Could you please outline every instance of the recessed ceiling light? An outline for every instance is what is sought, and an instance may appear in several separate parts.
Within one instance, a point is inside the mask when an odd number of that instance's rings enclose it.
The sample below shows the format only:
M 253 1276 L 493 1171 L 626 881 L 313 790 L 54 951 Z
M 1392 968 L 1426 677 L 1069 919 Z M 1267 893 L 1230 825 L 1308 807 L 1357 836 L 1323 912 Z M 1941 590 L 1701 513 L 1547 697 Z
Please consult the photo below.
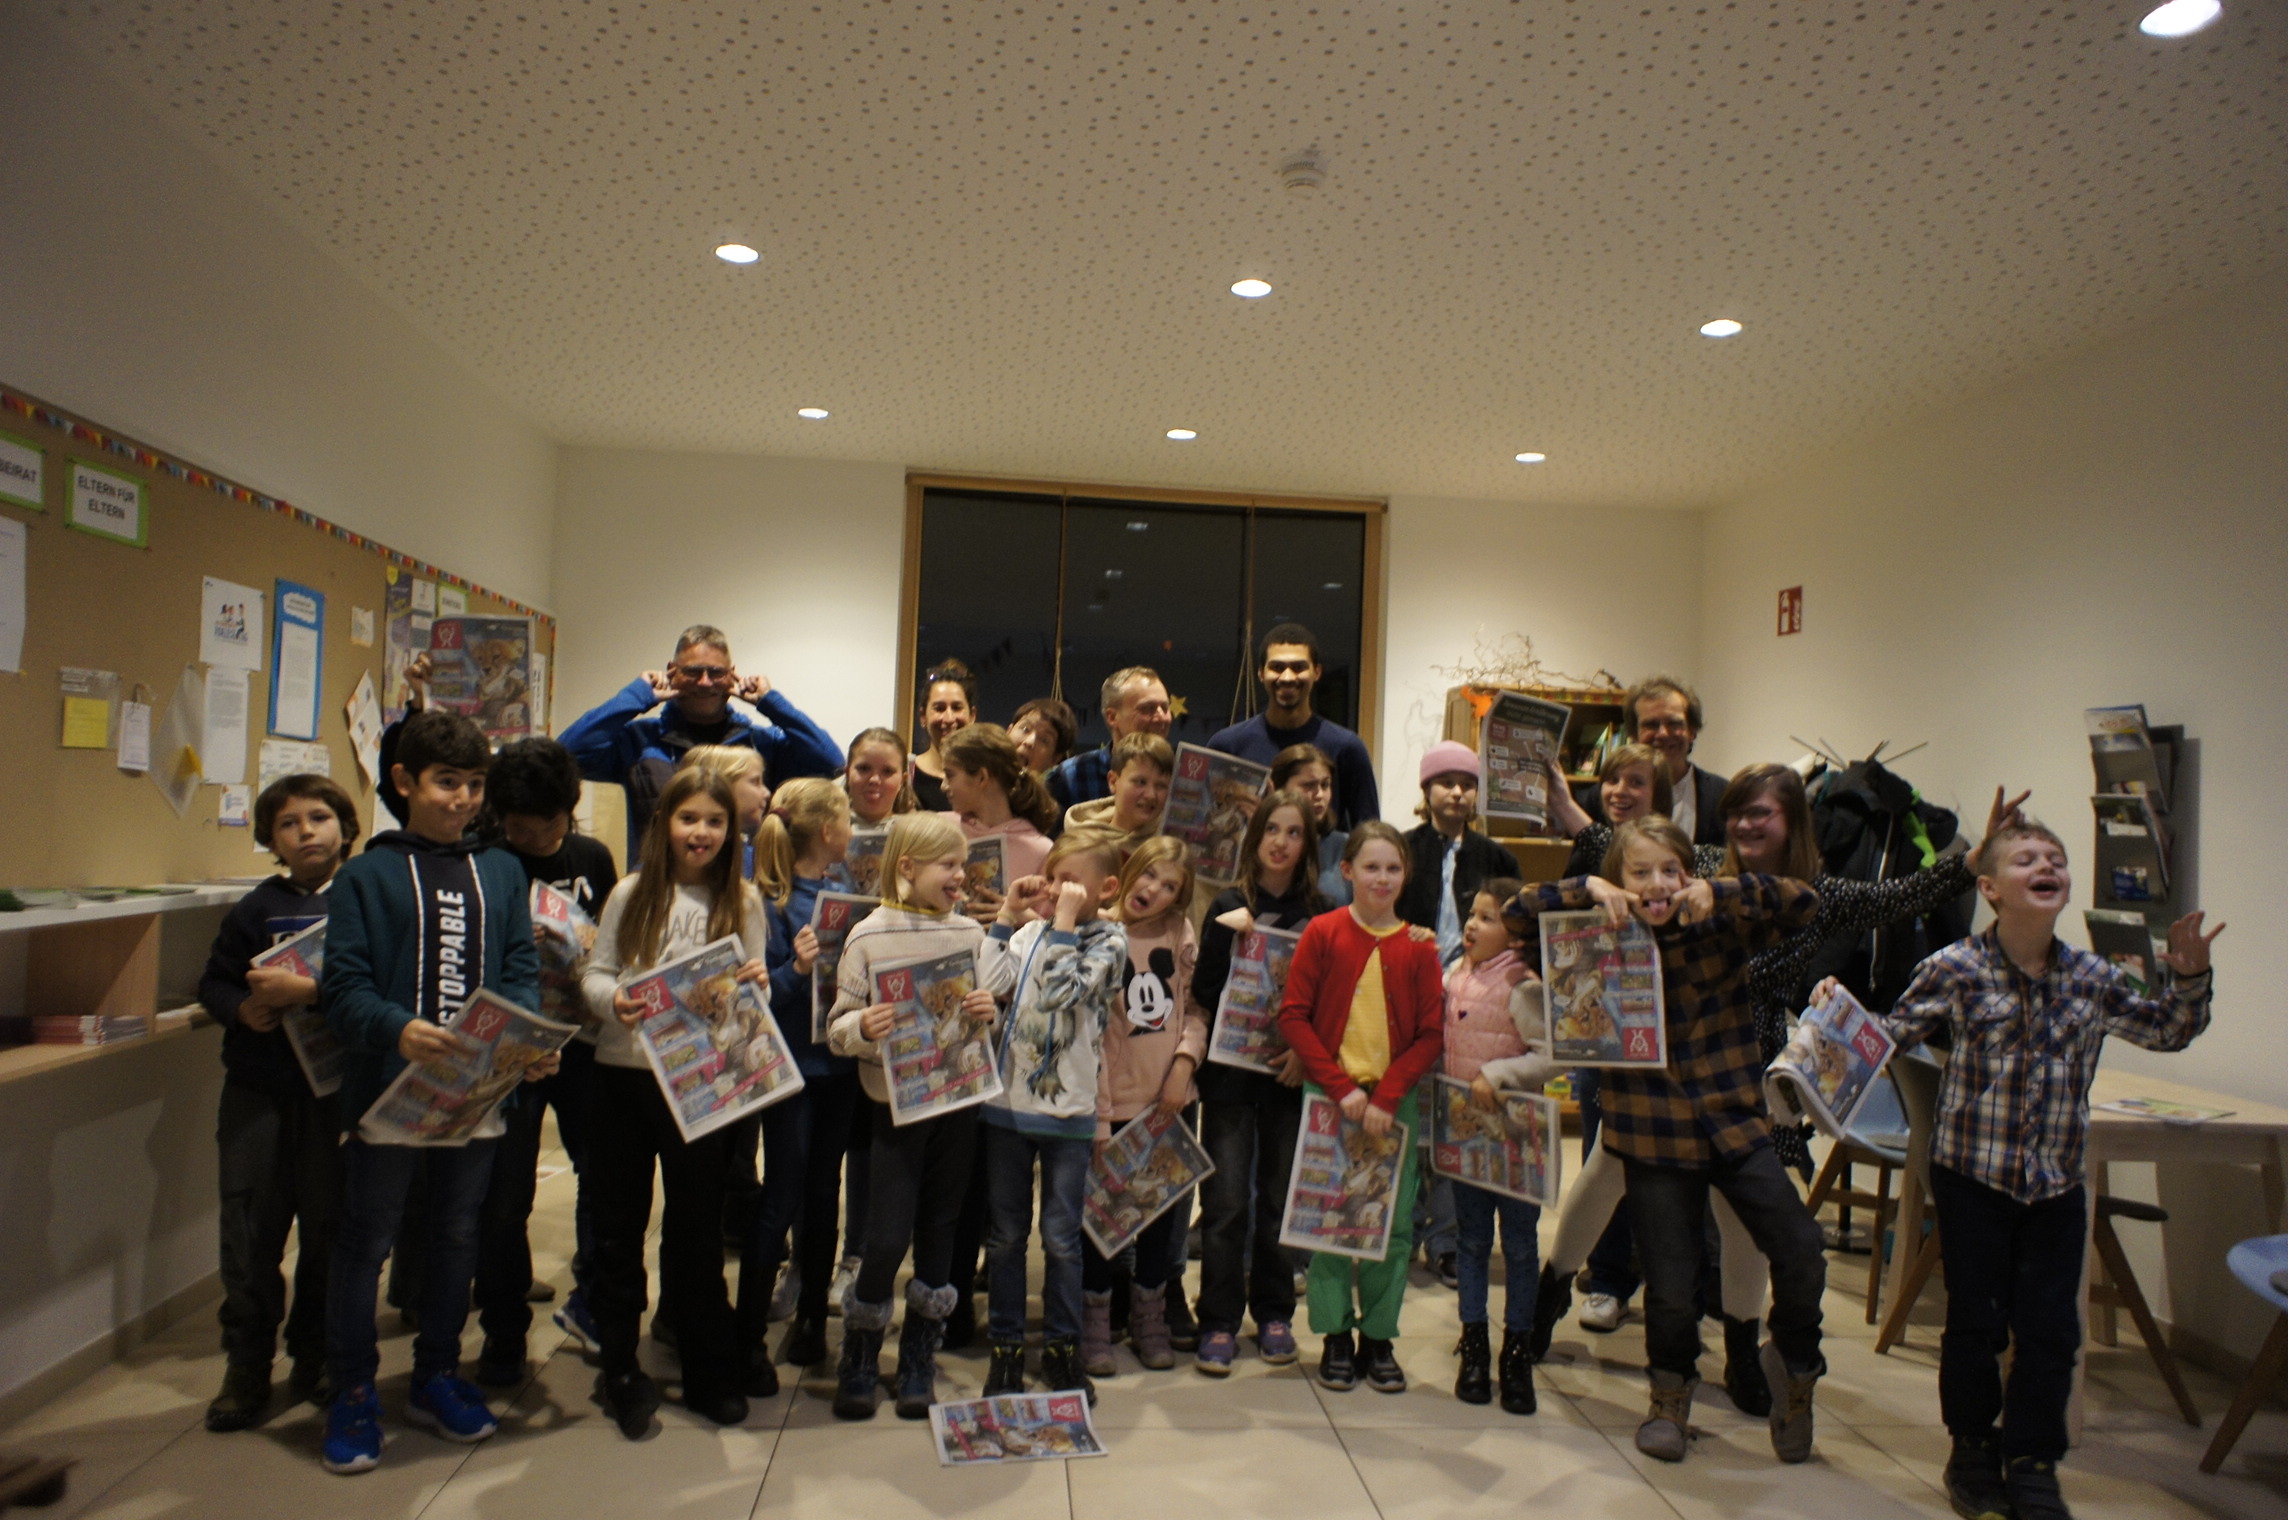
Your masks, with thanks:
M 1721 339 L 1739 334 L 1743 330 L 1741 322 L 1728 318 L 1718 318 L 1702 324 L 1698 330 L 1705 337 Z
M 2150 36 L 2171 39 L 2186 36 L 2206 28 L 2221 15 L 2222 7 L 2220 0 L 2168 0 L 2144 16 L 2139 25 L 2140 31 Z
M 1262 279 L 1248 278 L 1234 283 L 1230 288 L 1232 294 L 1250 300 L 1262 298 L 1272 293 L 1273 287 Z
M 825 420 L 831 415 L 827 409 L 816 407 L 804 407 L 798 409 L 798 416 L 807 420 Z
M 716 257 L 725 262 L 737 265 L 747 265 L 757 262 L 760 256 L 758 251 L 752 247 L 741 243 L 726 243 L 715 247 L 714 252 Z
M 1330 581 L 1323 584 L 1322 590 L 1333 591 L 1338 591 L 1343 589 L 1343 583 L 1338 581 Z
M 1147 532 L 1150 525 L 1145 521 L 1138 520 L 1126 522 L 1126 530 L 1133 533 Z
M 1193 441 L 1198 436 L 1195 430 L 1187 428 L 1175 428 L 1167 431 L 1165 435 L 1168 439 L 1176 441 Z
M 1545 462 L 1547 456 L 1542 452 L 1529 452 L 1516 453 L 1515 460 L 1522 464 L 1537 464 Z

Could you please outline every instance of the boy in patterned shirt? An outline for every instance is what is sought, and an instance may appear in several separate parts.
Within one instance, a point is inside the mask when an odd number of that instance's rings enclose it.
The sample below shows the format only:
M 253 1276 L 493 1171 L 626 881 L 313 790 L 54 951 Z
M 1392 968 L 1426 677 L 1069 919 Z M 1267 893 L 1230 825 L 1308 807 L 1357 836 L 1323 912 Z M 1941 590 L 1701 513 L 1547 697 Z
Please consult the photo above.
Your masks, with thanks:
M 1996 914 L 1993 926 L 1926 959 L 1886 1022 L 1902 1046 L 1911 1046 L 1946 1028 L 1952 1040 L 1932 1141 L 1930 1171 L 1948 1291 L 1940 1370 L 1941 1413 L 1954 1441 L 1945 1483 L 1956 1513 L 1974 1520 L 2069 1520 L 2055 1471 L 2068 1443 L 2065 1416 L 2080 1335 L 2079 1302 L 2088 1216 L 2084 1169 L 2090 1086 L 2108 1033 L 2155 1051 L 2180 1051 L 2208 1026 L 2211 999 L 2210 944 L 2224 925 L 2204 935 L 2199 912 L 2177 920 L 2159 960 L 2172 974 L 2167 989 L 2147 994 L 2102 957 L 2056 940 L 2053 927 L 2072 890 L 2064 845 L 2049 828 L 2026 822 L 1997 830 L 1979 850 L 1977 890 Z M 2006 1388 L 1997 1362 L 2005 1348 L 2014 1352 Z

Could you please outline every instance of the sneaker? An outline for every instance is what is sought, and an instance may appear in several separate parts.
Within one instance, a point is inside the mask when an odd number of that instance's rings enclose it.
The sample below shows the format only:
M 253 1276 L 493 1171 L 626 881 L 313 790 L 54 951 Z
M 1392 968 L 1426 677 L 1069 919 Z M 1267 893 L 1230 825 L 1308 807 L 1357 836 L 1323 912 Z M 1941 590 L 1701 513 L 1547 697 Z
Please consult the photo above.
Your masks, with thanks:
M 1403 1393 L 1408 1385 L 1405 1375 L 1395 1358 L 1393 1342 L 1360 1336 L 1358 1359 L 1364 1363 L 1366 1381 L 1373 1391 L 1388 1394 Z
M 204 1423 L 209 1432 L 224 1433 L 247 1429 L 259 1421 L 267 1409 L 273 1391 L 269 1364 L 232 1362 L 227 1367 L 221 1389 L 206 1409 Z
M 1445 1252 L 1437 1255 L 1431 1264 L 1434 1275 L 1442 1286 L 1450 1290 L 1458 1289 L 1458 1273 L 1456 1252 Z
M 647 1433 L 661 1400 L 657 1386 L 647 1374 L 638 1370 L 618 1375 L 599 1373 L 595 1387 L 595 1399 L 628 1440 L 638 1440 Z
M 1617 1297 L 1608 1293 L 1592 1292 L 1585 1295 L 1577 1321 L 1583 1329 L 1602 1334 L 1615 1332 L 1626 1318 L 1628 1313 L 1625 1303 Z
M 1208 1376 L 1220 1378 L 1229 1376 L 1236 1353 L 1236 1337 L 1231 1331 L 1214 1330 L 1202 1332 L 1195 1356 L 1195 1365 L 1198 1371 Z
M 1318 1378 L 1322 1386 L 1334 1391 L 1350 1391 L 1356 1384 L 1356 1373 L 1352 1336 L 1347 1332 L 1325 1337 L 1322 1355 L 1318 1370 Z
M 2017 1520 L 2072 1520 L 2071 1512 L 2063 1498 L 2054 1461 L 2019 1456 L 2009 1461 L 2005 1479 L 2007 1494 Z
M 477 1443 L 496 1433 L 497 1423 L 478 1388 L 454 1374 L 436 1374 L 415 1383 L 404 1414 L 408 1422 L 429 1428 L 445 1439 L 462 1443 Z
M 1290 1321 L 1275 1320 L 1259 1325 L 1257 1338 L 1260 1356 L 1267 1364 L 1281 1366 L 1293 1364 L 1298 1358 L 1298 1348 Z
M 595 1353 L 601 1350 L 601 1335 L 586 1301 L 583 1288 L 575 1287 L 552 1315 L 553 1323 L 564 1332 L 576 1349 L 584 1353 Z
M 801 1274 L 798 1266 L 790 1263 L 781 1274 L 768 1309 L 768 1321 L 774 1323 L 784 1322 L 793 1318 L 797 1311 L 801 1285 Z
M 853 1289 L 856 1277 L 862 1262 L 862 1257 L 847 1255 L 842 1258 L 830 1283 L 827 1295 L 827 1313 L 831 1316 L 839 1316 L 842 1312 L 842 1305 Z
M 524 1380 L 527 1365 L 526 1346 L 523 1336 L 488 1336 L 484 1340 L 476 1368 L 476 1381 L 486 1387 L 501 1388 L 515 1387 Z
M 1944 1487 L 1953 1510 L 1965 1520 L 2013 1520 L 2012 1498 L 2005 1480 L 2004 1467 L 1996 1436 L 1990 1431 L 1982 1436 L 1955 1436 L 1944 1474 Z
M 378 1400 L 373 1384 L 368 1383 L 343 1391 L 328 1408 L 321 1457 L 322 1466 L 329 1472 L 344 1475 L 366 1472 L 378 1464 L 382 1448 Z

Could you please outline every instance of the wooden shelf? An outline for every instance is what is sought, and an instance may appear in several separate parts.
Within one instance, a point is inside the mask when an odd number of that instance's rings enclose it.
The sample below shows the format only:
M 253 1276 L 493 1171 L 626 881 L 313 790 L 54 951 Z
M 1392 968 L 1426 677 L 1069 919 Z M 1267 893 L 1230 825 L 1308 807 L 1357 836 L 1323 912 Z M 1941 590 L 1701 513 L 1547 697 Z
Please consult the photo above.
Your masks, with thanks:
M 194 1005 L 160 1015 L 155 1032 L 138 1038 L 99 1045 L 28 1045 L 0 1048 L 0 1086 L 92 1060 L 116 1056 L 179 1040 L 196 1030 L 214 1024 L 203 1008 Z
M 41 908 L 0 914 L 0 933 L 21 932 L 50 928 L 65 928 L 114 919 L 131 918 L 235 903 L 251 889 L 253 882 L 184 884 L 189 890 L 164 895 L 132 896 L 109 902 L 90 902 L 74 908 Z

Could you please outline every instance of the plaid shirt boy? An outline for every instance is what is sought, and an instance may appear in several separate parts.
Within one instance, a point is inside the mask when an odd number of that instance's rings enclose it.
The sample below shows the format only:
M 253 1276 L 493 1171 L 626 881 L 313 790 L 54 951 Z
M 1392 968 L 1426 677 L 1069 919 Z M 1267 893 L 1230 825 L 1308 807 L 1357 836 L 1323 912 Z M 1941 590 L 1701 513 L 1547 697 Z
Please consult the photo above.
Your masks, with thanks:
M 1068 811 L 1077 804 L 1110 796 L 1111 747 L 1106 745 L 1072 755 L 1048 773 L 1046 787 L 1061 809 Z
M 1885 1023 L 1903 1047 L 1922 1042 L 1944 1025 L 1952 1030 L 1952 1048 L 1941 1087 L 1931 1160 L 2026 1204 L 2065 1193 L 2083 1181 L 2090 1091 L 2104 1037 L 2110 1032 L 2153 1051 L 2180 1051 L 2209 1025 L 2212 975 L 2175 978 L 2167 994 L 2151 998 L 2133 991 L 2114 966 L 2088 951 L 2054 940 L 2050 961 L 2040 978 L 2030 978 L 2009 959 L 1992 928 L 1947 947 L 1925 960 Z
M 1603 1146 L 1623 1157 L 1654 1165 L 1706 1170 L 1719 1158 L 1740 1157 L 1770 1139 L 1761 1086 L 1763 1067 L 1747 986 L 1750 955 L 1774 937 L 1810 921 L 1820 905 L 1816 891 L 1798 880 L 1758 875 L 1710 881 L 1715 907 L 1710 917 L 1694 925 L 1657 927 L 1669 1057 L 1665 1069 L 1609 1068 L 1602 1073 Z M 1594 906 L 1583 877 L 1526 888 L 1504 911 L 1513 920 Z

